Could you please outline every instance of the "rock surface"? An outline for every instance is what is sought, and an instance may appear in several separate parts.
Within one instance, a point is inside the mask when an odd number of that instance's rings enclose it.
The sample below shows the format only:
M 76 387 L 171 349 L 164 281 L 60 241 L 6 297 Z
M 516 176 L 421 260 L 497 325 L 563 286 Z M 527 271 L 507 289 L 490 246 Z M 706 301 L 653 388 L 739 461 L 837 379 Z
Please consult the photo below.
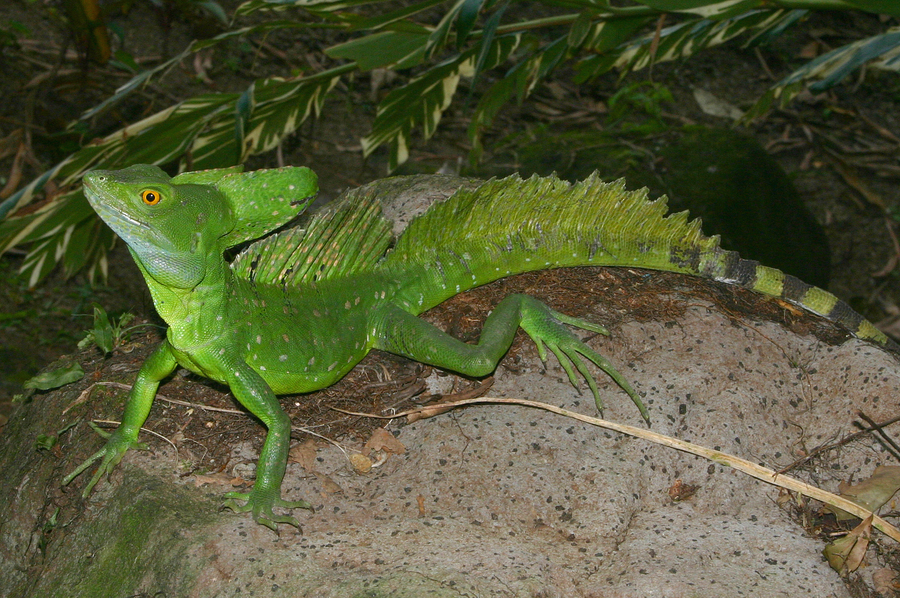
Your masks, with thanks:
M 312 462 L 290 464 L 284 482 L 285 498 L 310 500 L 314 514 L 299 512 L 303 533 L 287 528 L 278 536 L 246 515 L 217 511 L 221 494 L 232 489 L 224 479 L 178 475 L 178 457 L 168 444 L 148 438 L 152 451 L 128 453 L 111 478 L 83 502 L 77 495 L 85 479 L 61 493 L 58 481 L 100 443 L 83 424 L 61 436 L 60 445 L 48 452 L 34 448 L 38 434 L 52 433 L 84 418 L 78 395 L 94 381 L 89 366 L 87 378 L 19 405 L 0 441 L 0 598 L 164 596 L 193 597 L 501 596 L 594 597 L 850 596 L 844 583 L 822 558 L 823 542 L 804 531 L 777 502 L 778 489 L 706 460 L 537 410 L 512 406 L 477 406 L 408 425 L 395 422 L 386 425 L 406 448 L 366 474 L 357 474 L 343 451 L 321 443 Z M 775 323 L 728 317 L 720 307 L 674 290 L 671 299 L 687 308 L 675 317 L 614 325 L 611 337 L 589 340 L 629 378 L 649 408 L 654 430 L 779 469 L 818 446 L 852 433 L 857 409 L 879 422 L 896 414 L 900 372 L 895 356 L 867 343 L 851 339 L 838 346 L 794 333 Z M 524 344 L 513 372 L 508 361 L 498 369 L 491 395 L 538 400 L 593 415 L 594 402 L 571 387 L 555 359 L 543 368 L 532 345 Z M 834 492 L 840 481 L 864 478 L 891 458 L 872 439 L 863 438 L 808 464 L 794 475 Z M 567 283 L 563 271 L 546 297 L 584 308 L 576 315 L 603 323 L 610 313 L 600 297 Z M 609 419 L 641 426 L 636 408 L 614 384 L 598 376 Z M 674 503 L 668 491 L 679 482 L 698 487 L 694 494 Z M 96 406 L 98 411 L 119 415 L 121 397 Z
M 229 490 L 174 476 L 170 452 L 161 443 L 150 453 L 130 452 L 115 475 L 84 503 L 84 510 L 53 535 L 40 558 L 41 528 L 52 514 L 44 494 L 62 475 L 52 455 L 34 451 L 34 435 L 45 430 L 43 416 L 72 402 L 74 392 L 63 389 L 19 408 L 2 443 L 2 557 L 3 596 L 120 596 L 133 595 L 208 596 L 459 596 L 849 596 L 843 583 L 821 558 L 822 541 L 812 538 L 776 505 L 777 489 L 701 459 L 525 407 L 478 406 L 402 427 L 397 438 L 408 448 L 367 475 L 356 474 L 341 451 L 327 444 L 319 448 L 313 472 L 289 465 L 284 495 L 311 500 L 317 513 L 302 517 L 303 533 L 285 529 L 279 537 L 244 515 L 216 511 L 216 495 Z M 655 430 L 777 467 L 806 450 L 853 431 L 854 410 L 862 407 L 875 420 L 888 416 L 900 386 L 895 358 L 855 339 L 833 348 L 765 322 L 739 328 L 707 306 L 695 306 L 673 327 L 663 323 L 627 324 L 595 344 L 623 369 L 648 402 Z M 525 373 L 500 372 L 491 394 L 542 400 L 591 414 L 592 402 L 574 392 L 554 362 L 545 373 L 532 353 Z M 832 491 L 840 480 L 865 477 L 886 458 L 877 447 L 865 441 L 851 444 L 823 469 L 806 472 L 809 478 Z M 637 416 L 626 396 L 606 384 L 607 418 L 639 424 Z M 700 487 L 694 496 L 676 504 L 667 492 L 677 479 Z

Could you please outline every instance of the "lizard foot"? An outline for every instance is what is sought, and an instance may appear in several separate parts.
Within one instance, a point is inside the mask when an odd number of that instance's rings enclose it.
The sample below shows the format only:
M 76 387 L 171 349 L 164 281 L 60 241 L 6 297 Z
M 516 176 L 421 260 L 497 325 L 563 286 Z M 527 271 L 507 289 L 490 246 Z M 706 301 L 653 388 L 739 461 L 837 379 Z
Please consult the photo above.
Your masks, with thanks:
M 288 515 L 274 515 L 273 510 L 274 506 L 289 509 L 301 508 L 313 510 L 312 505 L 305 501 L 286 501 L 277 496 L 278 490 L 273 491 L 254 487 L 249 493 L 233 492 L 226 493 L 224 496 L 227 500 L 223 503 L 222 508 L 227 508 L 237 513 L 250 511 L 256 522 L 269 528 L 278 533 L 277 523 L 287 524 L 295 527 L 302 532 L 302 528 L 299 522 L 295 517 Z M 236 501 L 247 501 L 242 505 Z
M 99 467 L 83 491 L 81 497 L 87 497 L 103 475 L 109 475 L 114 467 L 120 462 L 126 452 L 131 448 L 147 450 L 147 445 L 137 441 L 136 437 L 132 438 L 123 431 L 121 427 L 110 433 L 102 430 L 95 423 L 89 422 L 92 429 L 107 440 L 105 446 L 90 457 L 62 480 L 62 485 L 67 485 L 99 459 L 101 461 Z
M 575 369 L 585 378 L 592 392 L 597 408 L 602 413 L 603 405 L 596 382 L 583 361 L 582 356 L 588 359 L 605 372 L 627 393 L 639 410 L 645 421 L 649 424 L 649 413 L 637 394 L 628 382 L 607 359 L 589 347 L 563 324 L 606 335 L 610 334 L 605 327 L 580 318 L 569 316 L 555 311 L 534 299 L 523 305 L 521 326 L 536 344 L 539 356 L 546 363 L 547 355 L 545 345 L 554 353 L 574 387 L 578 387 Z

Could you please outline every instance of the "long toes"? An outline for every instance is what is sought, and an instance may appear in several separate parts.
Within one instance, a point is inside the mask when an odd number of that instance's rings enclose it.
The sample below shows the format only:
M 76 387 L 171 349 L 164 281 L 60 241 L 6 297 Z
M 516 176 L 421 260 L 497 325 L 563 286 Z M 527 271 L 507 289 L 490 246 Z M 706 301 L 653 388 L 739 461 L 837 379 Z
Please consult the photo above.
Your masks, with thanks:
M 230 492 L 223 495 L 227 499 L 222 503 L 221 508 L 231 510 L 236 513 L 242 513 L 251 510 L 251 508 L 249 501 L 249 494 L 237 492 Z M 247 501 L 243 504 L 241 504 L 236 501 Z
M 567 315 L 553 311 L 552 314 L 555 318 L 561 322 L 586 330 L 594 332 L 608 336 L 610 334 L 607 328 L 599 324 L 583 319 Z
M 277 523 L 285 524 L 290 525 L 296 528 L 302 532 L 302 527 L 298 520 L 294 517 L 285 515 L 286 516 L 273 516 L 272 519 Z
M 310 510 L 314 510 L 313 506 L 309 502 L 305 501 L 291 501 L 279 500 L 276 504 L 281 507 L 288 509 L 292 509 L 299 508 Z
M 572 367 L 569 353 L 559 347 L 555 344 L 548 344 L 551 350 L 557 358 L 559 363 L 566 373 L 571 384 L 578 390 L 579 386 L 577 378 Z
M 583 354 L 608 375 L 627 393 L 635 405 L 639 410 L 644 420 L 649 424 L 649 413 L 637 393 L 624 376 L 622 376 L 608 360 L 599 354 L 588 348 Z M 599 402 L 599 395 L 595 395 L 595 396 Z M 598 408 L 601 403 L 598 402 Z

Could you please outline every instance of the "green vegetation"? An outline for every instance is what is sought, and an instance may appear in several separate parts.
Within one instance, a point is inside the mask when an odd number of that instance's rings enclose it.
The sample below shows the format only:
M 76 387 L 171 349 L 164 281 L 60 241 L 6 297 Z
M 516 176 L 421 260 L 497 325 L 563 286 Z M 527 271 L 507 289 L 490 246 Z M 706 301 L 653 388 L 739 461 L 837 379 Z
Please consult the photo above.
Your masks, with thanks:
M 526 6 L 507 0 L 457 0 L 450 5 L 438 0 L 419 0 L 402 5 L 384 0 L 247 0 L 228 17 L 217 3 L 185 0 L 157 3 L 162 11 L 199 12 L 228 25 L 226 31 L 195 41 L 171 58 L 144 70 L 126 54 L 113 52 L 115 65 L 134 73 L 132 79 L 72 123 L 60 144 L 78 142 L 59 163 L 0 204 L 0 253 L 20 245 L 29 247 L 22 268 L 33 286 L 60 262 L 68 274 L 87 267 L 92 276 L 106 272 L 105 256 L 114 236 L 94 215 L 81 192 L 81 175 L 94 168 L 113 169 L 137 163 L 169 165 L 180 170 L 229 166 L 274 148 L 309 118 L 317 115 L 329 93 L 356 73 L 383 69 L 399 72 L 403 81 L 380 101 L 371 131 L 361 141 L 366 157 L 383 145 L 388 148 L 390 170 L 405 162 L 414 130 L 430 138 L 457 94 L 460 78 L 470 78 L 478 99 L 469 106 L 473 161 L 482 155 L 482 135 L 507 103 L 524 101 L 551 73 L 564 66 L 572 70 L 577 83 L 614 71 L 623 74 L 644 69 L 655 63 L 686 58 L 704 49 L 738 39 L 745 46 L 763 44 L 818 10 L 862 11 L 900 17 L 900 4 L 889 0 L 642 0 L 619 6 L 605 0 L 547 0 Z M 207 93 L 183 100 L 109 134 L 91 129 L 96 117 L 109 111 L 180 62 L 208 48 L 226 43 L 239 48 L 242 41 L 274 34 L 297 35 L 321 28 L 342 34 L 341 42 L 323 49 L 316 62 L 329 65 L 257 80 L 243 91 Z M 821 91 L 837 84 L 860 67 L 900 70 L 900 27 L 887 28 L 883 33 L 858 40 L 817 57 L 771 87 L 746 115 L 750 119 L 791 101 L 801 90 Z M 72 32 L 87 32 L 85 53 L 102 60 L 102 41 L 91 37 L 106 36 L 103 11 L 90 12 L 95 0 L 79 0 L 88 17 L 69 16 Z M 651 112 L 666 100 L 662 88 L 640 83 L 618 97 L 611 110 L 638 109 Z M 228 68 L 239 69 L 243 55 L 239 49 Z M 129 2 L 111 3 L 119 11 L 128 9 Z M 11 22 L 3 27 L 4 34 L 18 30 Z

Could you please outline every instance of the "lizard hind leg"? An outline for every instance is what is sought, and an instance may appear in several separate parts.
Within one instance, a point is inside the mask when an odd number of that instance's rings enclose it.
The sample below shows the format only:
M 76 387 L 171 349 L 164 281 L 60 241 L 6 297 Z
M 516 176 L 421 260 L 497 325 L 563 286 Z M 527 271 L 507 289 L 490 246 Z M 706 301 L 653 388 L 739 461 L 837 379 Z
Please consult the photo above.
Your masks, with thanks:
M 538 300 L 526 295 L 514 294 L 503 299 L 486 319 L 478 343 L 474 345 L 462 342 L 421 319 L 395 306 L 387 306 L 376 328 L 375 348 L 402 355 L 421 362 L 475 377 L 490 375 L 511 345 L 516 332 L 520 326 L 535 341 L 541 361 L 546 361 L 548 348 L 556 356 L 572 384 L 578 386 L 576 370 L 586 379 L 599 411 L 603 408 L 596 382 L 582 358 L 586 358 L 604 371 L 627 393 L 638 408 L 645 421 L 649 422 L 648 412 L 637 394 L 628 382 L 608 360 L 585 344 L 564 324 L 607 335 L 607 330 L 599 325 L 554 311 Z

